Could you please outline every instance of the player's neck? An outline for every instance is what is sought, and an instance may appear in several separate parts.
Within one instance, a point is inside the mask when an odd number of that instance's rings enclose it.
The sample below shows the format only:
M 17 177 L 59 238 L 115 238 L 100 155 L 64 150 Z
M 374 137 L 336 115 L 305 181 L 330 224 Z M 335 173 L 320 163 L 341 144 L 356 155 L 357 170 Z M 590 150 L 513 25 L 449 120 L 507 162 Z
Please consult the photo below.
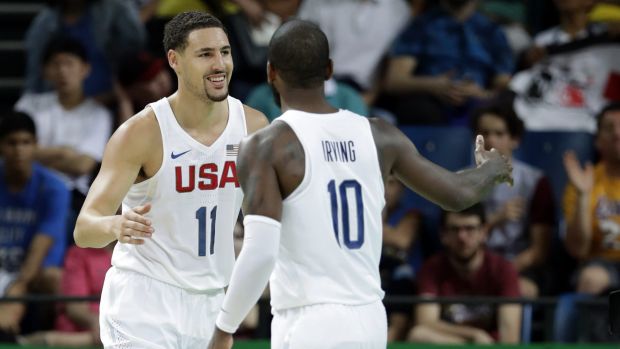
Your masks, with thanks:
M 5 166 L 4 171 L 5 169 L 4 178 L 6 181 L 7 187 L 10 192 L 18 192 L 22 190 L 26 185 L 30 178 L 32 174 L 32 166 L 25 167 L 11 166 Z
M 70 110 L 80 105 L 84 101 L 85 97 L 83 91 L 79 91 L 69 92 L 58 91 L 58 98 L 59 102 L 64 109 Z
M 228 118 L 228 104 L 227 99 L 219 102 L 209 101 L 193 97 L 187 93 L 183 93 L 180 91 L 175 93 L 168 99 L 175 116 L 180 125 L 184 128 L 198 128 L 203 126 L 210 127 L 219 123 Z
M 323 114 L 336 113 L 338 110 L 330 105 L 325 98 L 324 90 L 322 87 L 315 89 L 290 89 L 280 92 L 281 96 L 282 112 L 293 109 L 294 110 L 298 110 L 310 113 Z

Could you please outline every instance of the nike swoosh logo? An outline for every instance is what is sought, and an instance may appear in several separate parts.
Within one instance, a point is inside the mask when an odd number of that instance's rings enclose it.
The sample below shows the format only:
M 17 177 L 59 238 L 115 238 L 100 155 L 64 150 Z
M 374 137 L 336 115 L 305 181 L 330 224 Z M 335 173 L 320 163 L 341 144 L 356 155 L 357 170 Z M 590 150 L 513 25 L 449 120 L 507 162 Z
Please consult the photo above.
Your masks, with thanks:
M 191 151 L 191 149 L 184 152 L 176 154 L 173 153 L 175 152 L 171 152 L 171 158 L 174 159 L 175 159 L 189 152 L 190 151 Z

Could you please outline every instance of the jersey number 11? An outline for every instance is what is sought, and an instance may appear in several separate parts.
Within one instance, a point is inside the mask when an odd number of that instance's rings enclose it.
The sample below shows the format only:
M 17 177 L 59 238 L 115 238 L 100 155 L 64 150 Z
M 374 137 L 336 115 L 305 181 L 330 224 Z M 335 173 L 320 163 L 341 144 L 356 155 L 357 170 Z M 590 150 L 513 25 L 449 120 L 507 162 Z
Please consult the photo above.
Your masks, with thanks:
M 206 256 L 207 214 L 207 208 L 203 206 L 199 208 L 196 212 L 195 216 L 198 221 L 198 256 Z M 215 206 L 210 212 L 211 229 L 210 230 L 210 245 L 209 250 L 210 256 L 214 254 L 215 233 L 217 206 Z

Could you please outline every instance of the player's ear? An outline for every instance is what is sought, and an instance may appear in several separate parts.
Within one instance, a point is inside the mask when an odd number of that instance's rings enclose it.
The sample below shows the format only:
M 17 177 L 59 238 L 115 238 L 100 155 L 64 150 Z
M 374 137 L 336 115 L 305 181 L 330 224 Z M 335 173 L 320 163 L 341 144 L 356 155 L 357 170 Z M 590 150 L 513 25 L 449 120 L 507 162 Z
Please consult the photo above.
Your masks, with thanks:
M 266 69 L 267 71 L 267 82 L 272 85 L 276 78 L 276 71 L 269 61 L 268 60 Z
M 326 80 L 332 79 L 331 78 L 333 74 L 333 62 L 330 58 L 326 69 L 326 75 L 325 80 L 328 81 Z
M 180 54 L 176 51 L 172 49 L 169 49 L 167 53 L 167 57 L 169 65 L 174 71 L 178 73 L 177 70 L 179 64 L 178 59 L 178 55 Z

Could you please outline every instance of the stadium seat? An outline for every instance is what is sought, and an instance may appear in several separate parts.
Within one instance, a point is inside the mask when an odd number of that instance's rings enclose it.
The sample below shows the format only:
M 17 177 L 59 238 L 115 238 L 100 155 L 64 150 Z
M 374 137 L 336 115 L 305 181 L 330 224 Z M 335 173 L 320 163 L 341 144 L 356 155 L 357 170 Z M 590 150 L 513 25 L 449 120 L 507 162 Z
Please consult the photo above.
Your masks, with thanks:
M 468 128 L 462 127 L 409 126 L 401 126 L 401 131 L 410 138 L 422 155 L 431 161 L 450 170 L 455 171 L 467 167 L 472 163 L 473 155 L 473 139 Z M 407 191 L 403 198 L 404 204 L 417 210 L 423 215 L 424 226 L 423 230 L 428 234 L 423 234 L 422 238 L 427 240 L 422 242 L 424 246 L 423 250 L 425 254 L 429 254 L 437 250 L 439 243 L 437 232 L 441 209 L 436 205 L 411 191 Z

